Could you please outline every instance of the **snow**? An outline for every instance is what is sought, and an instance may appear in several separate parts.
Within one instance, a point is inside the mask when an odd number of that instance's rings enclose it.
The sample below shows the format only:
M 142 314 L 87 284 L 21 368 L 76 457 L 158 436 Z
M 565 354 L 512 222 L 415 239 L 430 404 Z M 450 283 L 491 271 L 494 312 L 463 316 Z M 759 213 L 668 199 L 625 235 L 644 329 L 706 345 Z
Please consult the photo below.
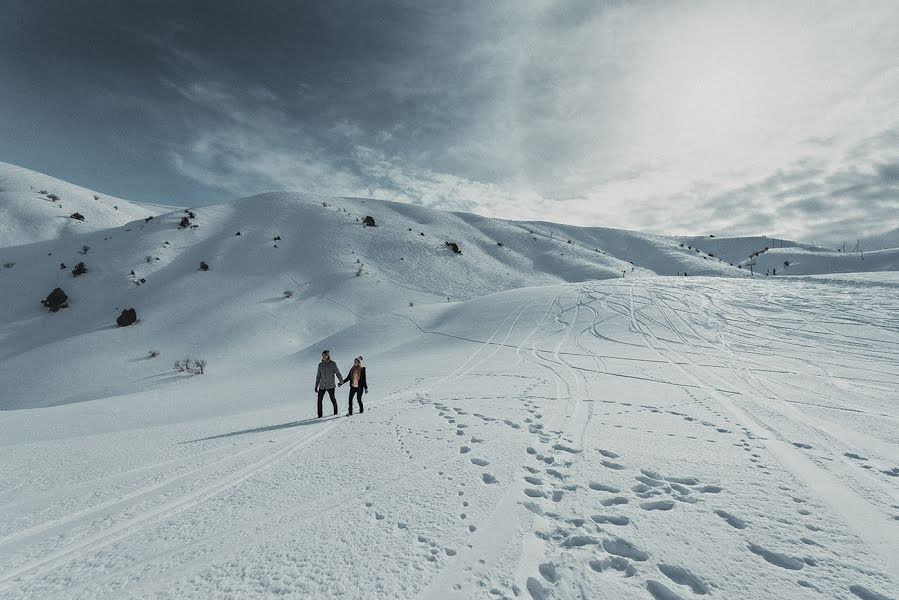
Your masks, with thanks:
M 155 205 L 136 203 L 86 189 L 34 171 L 0 161 L 0 248 L 54 239 L 73 233 L 94 232 L 121 225 L 136 219 L 167 212 L 173 209 Z M 76 212 L 84 216 L 83 221 L 70 218 Z M 52 200 L 49 195 L 57 196 L 58 200 Z
M 501 221 L 386 202 L 292 194 L 271 194 L 193 210 L 195 228 L 179 229 L 182 211 L 0 250 L 15 265 L 0 274 L 0 598 L 657 598 L 899 598 L 899 353 L 899 274 L 864 256 L 868 273 L 754 277 L 722 261 L 680 248 L 679 239 L 606 229 Z M 315 420 L 314 368 L 326 347 L 344 372 L 360 353 L 369 373 L 364 413 L 345 418 L 347 388 L 338 389 L 340 415 Z M 70 307 L 50 314 L 38 302 L 59 284 L 70 294 Z M 174 373 L 170 364 L 186 356 L 209 360 L 205 375 Z M 139 323 L 117 329 L 114 318 L 134 305 Z M 76 278 L 69 272 L 75 260 L 87 262 L 88 273 Z M 455 240 L 464 253 L 455 256 L 443 244 Z M 364 215 L 374 216 L 378 227 L 361 227 Z

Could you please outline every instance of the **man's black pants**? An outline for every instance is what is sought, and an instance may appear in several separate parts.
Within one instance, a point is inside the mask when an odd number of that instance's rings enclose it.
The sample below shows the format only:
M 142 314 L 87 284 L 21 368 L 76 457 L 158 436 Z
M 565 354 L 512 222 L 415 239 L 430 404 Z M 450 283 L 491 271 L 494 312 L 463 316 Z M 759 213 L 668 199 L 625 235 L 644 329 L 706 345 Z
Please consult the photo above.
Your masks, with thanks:
M 323 415 L 322 410 L 322 402 L 325 392 L 328 392 L 333 407 L 334 415 L 338 413 L 334 387 L 329 389 L 319 389 L 317 393 L 318 397 L 317 400 L 318 416 L 320 419 Z
M 364 412 L 364 409 L 362 401 L 363 388 L 359 387 L 351 387 L 349 395 L 349 414 L 353 414 L 353 399 L 354 395 L 356 395 L 359 407 L 359 411 L 360 413 Z

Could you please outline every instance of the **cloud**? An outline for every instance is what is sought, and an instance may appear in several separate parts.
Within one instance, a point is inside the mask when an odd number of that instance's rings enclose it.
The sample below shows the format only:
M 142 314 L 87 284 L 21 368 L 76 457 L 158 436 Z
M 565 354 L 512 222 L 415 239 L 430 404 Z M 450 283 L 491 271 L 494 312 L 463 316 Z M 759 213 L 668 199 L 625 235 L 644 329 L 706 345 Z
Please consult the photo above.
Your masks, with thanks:
M 452 210 L 656 231 L 766 233 L 821 239 L 849 230 L 855 235 L 879 233 L 895 204 L 899 115 L 899 4 L 875 0 L 862 7 L 826 0 L 815 4 L 555 1 L 428 3 L 395 2 L 259 3 L 156 3 L 121 6 L 88 2 L 51 11 L 39 3 L 19 3 L 0 28 L 16 68 L 0 72 L 0 114 L 26 114 L 52 132 L 65 119 L 67 136 L 93 139 L 100 132 L 117 138 L 117 145 L 93 144 L 85 154 L 67 153 L 64 160 L 81 161 L 86 171 L 116 160 L 125 146 L 135 162 L 169 174 L 156 178 L 174 201 L 174 190 L 191 189 L 184 204 L 226 193 L 234 197 L 280 188 L 329 194 L 375 196 Z M 32 102 L 9 104 L 9 90 L 24 88 Z M 0 149 L 32 142 L 10 139 L 0 141 Z M 138 180 L 133 172 L 122 171 L 122 186 Z M 141 197 L 125 188 L 118 195 Z

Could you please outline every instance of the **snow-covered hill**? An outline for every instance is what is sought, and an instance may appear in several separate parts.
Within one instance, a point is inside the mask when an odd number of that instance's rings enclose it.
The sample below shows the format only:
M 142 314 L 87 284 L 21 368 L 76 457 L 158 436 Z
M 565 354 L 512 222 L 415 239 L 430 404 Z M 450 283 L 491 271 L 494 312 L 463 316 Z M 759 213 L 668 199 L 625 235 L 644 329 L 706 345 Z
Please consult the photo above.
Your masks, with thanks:
M 755 258 L 754 270 L 756 274 L 783 275 L 802 275 L 888 271 L 899 271 L 899 248 L 855 253 L 832 251 L 817 251 L 798 248 L 773 248 Z
M 59 238 L 64 235 L 97 231 L 121 225 L 136 219 L 167 212 L 173 209 L 152 205 L 135 203 L 95 192 L 28 169 L 0 162 L 0 248 Z M 70 217 L 77 212 L 85 218 L 80 220 Z
M 466 214 L 448 213 L 391 202 L 279 193 L 167 214 L 92 233 L 67 235 L 51 241 L 4 249 L 0 259 L 15 266 L 0 270 L 0 377 L 9 382 L 0 399 L 0 408 L 15 408 L 71 402 L 138 390 L 147 385 L 147 362 L 139 360 L 151 350 L 179 354 L 202 355 L 209 360 L 237 359 L 254 364 L 276 359 L 365 318 L 412 304 L 455 301 L 526 286 L 683 272 L 746 276 L 740 269 L 681 250 L 671 239 L 617 230 L 566 227 L 540 223 L 509 223 Z M 50 316 L 39 303 L 57 286 L 68 294 L 70 307 Z M 140 320 L 138 326 L 119 331 L 114 322 L 122 309 L 134 307 Z M 76 278 L 71 269 L 83 261 L 89 272 Z M 96 364 L 115 364 L 116 368 L 92 372 Z M 45 365 L 39 373 L 27 367 L 36 361 Z M 376 227 L 362 226 L 367 215 L 375 219 Z M 462 254 L 455 254 L 445 243 L 456 242 Z M 89 377 L 72 379 L 72 372 L 92 373 Z M 207 273 L 198 269 L 202 261 L 209 265 Z
M 690 249 L 711 255 L 734 265 L 746 263 L 751 257 L 755 257 L 772 249 L 795 248 L 803 250 L 827 252 L 827 249 L 803 244 L 790 240 L 760 236 L 736 237 L 726 237 L 722 238 L 709 236 L 705 236 L 680 238 L 680 242 Z
M 533 598 L 685 599 L 695 597 L 899 600 L 899 435 L 899 377 L 899 275 L 887 272 L 805 277 L 756 277 L 722 259 L 719 242 L 734 261 L 761 238 L 703 243 L 612 229 L 501 221 L 380 201 L 280 193 L 137 219 L 92 232 L 68 231 L 39 242 L 0 248 L 0 591 L 0 598 Z M 348 417 L 315 418 L 314 374 L 321 350 L 329 348 L 342 371 L 361 353 L 369 373 L 364 413 Z M 791 259 L 790 273 L 809 273 L 849 258 L 810 248 L 771 248 L 755 257 L 758 265 Z M 68 307 L 52 314 L 39 303 L 58 285 L 68 294 Z M 174 371 L 172 362 L 188 357 L 209 362 L 202 376 Z M 865 254 L 865 269 L 889 269 L 891 259 Z M 133 306 L 138 323 L 119 328 L 115 317 Z M 47 215 L 30 212 L 15 227 L 28 228 Z M 346 387 L 338 390 L 339 414 L 346 412 Z M 73 276 L 78 261 L 88 272 Z

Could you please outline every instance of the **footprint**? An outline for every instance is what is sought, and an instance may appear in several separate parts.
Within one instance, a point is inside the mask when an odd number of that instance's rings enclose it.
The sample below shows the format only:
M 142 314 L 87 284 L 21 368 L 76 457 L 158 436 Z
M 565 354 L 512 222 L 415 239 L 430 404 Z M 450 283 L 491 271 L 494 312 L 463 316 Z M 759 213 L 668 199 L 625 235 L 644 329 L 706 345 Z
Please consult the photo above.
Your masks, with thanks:
M 685 568 L 673 565 L 664 564 L 660 564 L 656 566 L 664 575 L 677 584 L 689 587 L 694 594 L 705 595 L 709 593 L 709 586 L 701 579 Z
M 490 484 L 497 483 L 497 479 L 491 474 L 487 473 L 483 473 L 482 476 L 483 482 L 486 484 Z
M 892 600 L 892 599 L 882 594 L 870 590 L 860 585 L 853 585 L 848 588 L 854 595 L 863 600 Z
M 667 500 L 659 500 L 661 501 L 644 502 L 639 505 L 641 509 L 649 511 L 655 510 L 659 510 L 664 511 L 671 510 L 674 506 L 674 502 Z
M 563 543 L 560 545 L 565 548 L 583 547 L 589 545 L 595 545 L 599 544 L 599 541 L 591 536 L 581 535 L 567 537 Z
M 553 449 L 558 451 L 562 451 L 575 454 L 581 453 L 581 450 L 576 449 L 558 443 L 553 445 Z
M 682 495 L 687 495 L 691 494 L 692 490 L 691 490 L 685 486 L 676 483 L 672 483 L 670 487 L 677 492 Z
M 545 493 L 541 490 L 536 489 L 532 488 L 524 488 L 524 494 L 532 498 L 545 498 Z
M 537 477 L 530 476 L 526 476 L 525 475 L 524 480 L 528 483 L 539 486 L 539 485 L 543 485 L 543 480 Z
M 698 484 L 700 482 L 696 479 L 691 477 L 666 477 L 665 479 L 670 482 L 689 486 L 693 486 Z
M 805 537 L 801 537 L 800 540 L 803 544 L 809 545 L 820 546 L 815 541 Z
M 765 548 L 755 544 L 750 544 L 746 547 L 752 552 L 760 556 L 765 560 L 770 563 L 785 569 L 792 570 L 801 570 L 806 564 L 801 560 L 782 553 L 771 551 Z
M 804 443 L 796 442 L 792 442 L 793 445 L 798 448 L 807 449 L 812 449 L 812 446 Z
M 590 560 L 589 565 L 595 572 L 603 572 L 611 569 L 623 573 L 625 577 L 633 577 L 636 573 L 636 569 L 625 558 L 618 556 L 612 556 L 602 560 Z
M 741 530 L 747 528 L 747 523 L 741 519 L 725 511 L 721 510 L 715 510 L 715 513 L 733 527 Z
M 617 505 L 626 504 L 630 501 L 626 497 L 618 496 L 609 498 L 605 498 L 600 501 L 600 504 L 604 506 L 612 506 Z
M 610 469 L 617 470 L 623 470 L 627 468 L 620 464 L 605 460 L 601 461 L 601 463 L 604 466 Z
M 619 458 L 619 455 L 613 452 L 607 450 L 601 449 L 599 449 L 599 453 L 604 456 L 608 458 L 616 459 Z
M 547 474 L 552 476 L 558 479 L 563 480 L 568 476 L 564 474 L 555 469 L 549 468 L 548 467 L 545 471 Z
M 706 493 L 717 494 L 721 492 L 722 488 L 718 486 L 710 485 L 706 485 L 699 488 L 698 489 L 699 492 Z
M 596 491 L 600 491 L 612 493 L 616 494 L 620 493 L 620 489 L 616 487 L 610 485 L 594 482 L 590 482 L 588 485 L 589 488 Z
M 619 538 L 607 539 L 603 540 L 602 545 L 603 549 L 610 554 L 627 558 L 640 562 L 648 560 L 649 556 L 647 553 L 637 548 L 627 541 Z
M 649 592 L 655 600 L 684 600 L 683 598 L 675 593 L 659 582 L 654 580 L 647 580 L 646 587 Z
M 630 519 L 626 516 L 610 515 L 594 515 L 590 518 L 597 524 L 610 524 L 618 526 L 625 526 L 630 523 Z
M 459 450 L 460 453 L 463 454 L 467 453 L 471 451 L 471 448 L 467 446 L 461 446 Z
M 554 584 L 559 581 L 559 576 L 557 571 L 554 565 L 550 563 L 544 563 L 539 565 L 538 569 L 541 575 L 547 581 Z
M 471 458 L 470 460 L 472 464 L 483 467 L 488 465 L 489 463 L 488 461 L 478 458 Z
M 529 577 L 526 582 L 526 587 L 533 600 L 548 600 L 551 598 L 550 591 L 546 588 L 534 577 Z
M 851 452 L 845 452 L 844 455 L 845 456 L 849 458 L 861 461 L 865 461 L 868 459 L 867 458 Z

